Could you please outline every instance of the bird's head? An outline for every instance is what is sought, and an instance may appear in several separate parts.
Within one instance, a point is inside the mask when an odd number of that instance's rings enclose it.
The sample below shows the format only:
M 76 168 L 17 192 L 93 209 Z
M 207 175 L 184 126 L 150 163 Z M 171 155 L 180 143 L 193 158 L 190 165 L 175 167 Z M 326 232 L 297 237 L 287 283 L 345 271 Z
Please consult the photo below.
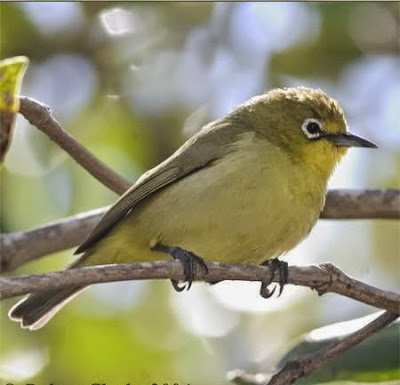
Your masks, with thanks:
M 360 137 L 348 133 L 346 120 L 342 109 L 336 101 L 328 96 L 320 90 L 301 87 L 295 88 L 275 89 L 263 95 L 253 98 L 243 106 L 248 112 L 247 116 L 256 132 L 286 152 L 296 162 L 303 162 L 304 166 L 312 169 L 328 178 L 336 165 L 349 147 L 364 147 L 377 148 L 374 144 Z

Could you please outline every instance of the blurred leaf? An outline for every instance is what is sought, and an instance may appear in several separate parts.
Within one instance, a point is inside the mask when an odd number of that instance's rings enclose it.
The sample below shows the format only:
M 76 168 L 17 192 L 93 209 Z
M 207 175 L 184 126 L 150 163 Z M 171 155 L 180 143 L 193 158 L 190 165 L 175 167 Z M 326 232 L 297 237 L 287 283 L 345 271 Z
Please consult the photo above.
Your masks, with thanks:
M 283 73 L 298 77 L 313 78 L 320 77 L 333 79 L 337 79 L 343 68 L 360 57 L 361 51 L 350 37 L 348 25 L 349 15 L 355 5 L 347 3 L 332 4 L 324 4 L 316 3 L 311 6 L 317 10 L 321 17 L 321 29 L 318 38 L 314 41 L 309 41 L 299 44 L 293 46 L 287 50 L 279 52 L 272 56 L 271 61 L 271 71 L 279 74 Z
M 15 116 L 19 108 L 19 99 L 15 97 L 20 91 L 22 79 L 29 61 L 28 57 L 21 56 L 20 56 L 0 61 L 0 162 L 4 162 L 5 155 L 10 145 L 12 138 L 12 133 L 15 121 Z
M 375 383 L 400 379 L 400 353 L 399 349 L 400 335 L 400 321 L 396 322 L 382 330 L 328 363 L 308 377 L 299 381 L 299 385 L 323 383 L 342 380 L 367 383 Z M 338 341 L 361 328 L 376 318 L 375 314 L 344 322 L 335 323 L 312 331 L 303 336 L 300 342 L 285 355 L 277 365 L 281 368 L 287 361 L 292 360 L 325 348 L 330 344 Z
M 1 58 L 4 58 L 16 56 L 22 53 L 27 56 L 32 60 L 38 56 L 38 52 L 42 52 L 42 50 L 47 50 L 47 44 L 44 44 L 41 36 L 39 32 L 28 15 L 20 4 L 9 2 L 0 2 L 1 34 Z

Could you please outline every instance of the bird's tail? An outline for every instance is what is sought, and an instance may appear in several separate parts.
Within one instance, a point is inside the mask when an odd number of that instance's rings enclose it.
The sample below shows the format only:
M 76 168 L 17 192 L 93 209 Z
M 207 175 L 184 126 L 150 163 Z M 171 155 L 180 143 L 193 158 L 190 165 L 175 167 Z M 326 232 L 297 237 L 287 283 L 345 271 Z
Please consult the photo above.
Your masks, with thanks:
M 9 318 L 14 321 L 20 322 L 22 328 L 26 328 L 30 330 L 35 330 L 42 327 L 65 305 L 83 290 L 86 286 L 74 286 L 64 288 L 56 289 L 30 294 L 13 306 L 8 313 Z M 67 267 L 69 269 L 85 265 L 88 258 L 93 252 L 93 250 L 87 250 L 82 256 Z
M 21 327 L 33 330 L 41 328 L 67 303 L 77 295 L 85 287 L 79 286 L 75 286 L 59 289 L 49 290 L 49 291 L 30 294 L 12 307 L 9 313 L 10 319 L 21 323 Z

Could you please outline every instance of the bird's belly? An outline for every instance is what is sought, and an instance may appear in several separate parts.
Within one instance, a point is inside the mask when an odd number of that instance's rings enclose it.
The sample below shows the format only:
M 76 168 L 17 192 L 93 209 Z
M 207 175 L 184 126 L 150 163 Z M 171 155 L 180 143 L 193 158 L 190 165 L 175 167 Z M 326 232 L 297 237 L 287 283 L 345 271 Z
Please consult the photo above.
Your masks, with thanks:
M 177 246 L 193 252 L 206 260 L 231 263 L 260 263 L 269 258 L 279 255 L 295 246 L 311 229 L 318 216 L 319 211 L 308 207 L 298 200 L 290 187 L 291 182 L 289 176 L 281 175 L 256 153 L 249 152 L 243 154 L 237 153 L 209 167 L 188 176 L 148 198 L 134 209 L 98 246 L 105 259 L 110 260 L 110 254 L 115 262 L 145 261 L 169 258 L 171 257 L 150 250 L 150 245 L 159 242 L 169 246 Z

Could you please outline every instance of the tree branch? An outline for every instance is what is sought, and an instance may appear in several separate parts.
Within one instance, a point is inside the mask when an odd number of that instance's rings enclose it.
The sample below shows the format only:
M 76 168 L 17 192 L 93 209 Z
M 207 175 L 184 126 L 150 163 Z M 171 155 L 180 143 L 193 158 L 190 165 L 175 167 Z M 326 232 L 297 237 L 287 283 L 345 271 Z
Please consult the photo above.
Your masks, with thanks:
M 54 221 L 30 230 L 0 234 L 0 272 L 12 271 L 21 265 L 35 259 L 76 246 L 83 242 L 100 218 L 109 207 L 108 206 Z
M 328 361 L 338 356 L 347 350 L 356 345 L 375 333 L 387 326 L 398 318 L 400 314 L 386 311 L 365 326 L 339 341 L 332 344 L 325 348 L 297 359 L 289 361 L 279 370 L 268 379 L 268 375 L 251 375 L 241 371 L 234 371 L 229 375 L 229 379 L 237 384 L 256 385 L 288 385 L 318 369 Z
M 11 271 L 24 263 L 46 255 L 77 246 L 86 239 L 87 235 L 108 208 L 109 206 L 55 221 L 31 230 L 4 234 L 0 234 L 1 239 L 0 272 Z M 354 218 L 377 218 L 392 219 L 400 217 L 400 190 L 346 190 L 329 190 L 324 210 L 321 214 L 321 218 L 327 219 L 332 218 L 339 219 Z
M 70 286 L 83 286 L 96 283 L 127 280 L 160 279 L 171 279 L 180 280 L 185 279 L 180 261 L 160 261 L 151 263 L 117 264 L 75 268 L 67 270 L 41 274 L 34 274 L 10 278 L 0 277 L 0 300 L 34 292 Z M 320 265 L 300 266 L 290 266 L 288 283 L 297 285 L 306 286 L 316 290 L 321 295 L 327 292 L 337 293 L 370 305 L 393 312 L 400 312 L 400 294 L 382 290 L 352 278 L 348 276 L 339 269 L 329 263 Z M 203 271 L 197 271 L 195 279 L 208 282 L 227 280 L 260 281 L 271 281 L 271 271 L 268 266 L 246 265 L 228 265 L 216 263 L 208 263 L 209 269 L 207 274 Z M 279 278 L 276 273 L 272 281 L 278 282 Z
M 400 191 L 395 189 L 377 190 L 357 190 L 336 189 L 328 191 L 325 207 L 321 213 L 320 218 L 333 219 L 400 219 Z
M 63 129 L 59 123 L 51 114 L 49 107 L 31 98 L 20 96 L 20 107 L 19 111 L 31 124 L 35 126 L 47 135 L 50 139 L 56 143 L 95 178 L 110 189 L 120 195 L 128 189 L 132 183 L 118 174 L 98 159 L 67 132 Z

